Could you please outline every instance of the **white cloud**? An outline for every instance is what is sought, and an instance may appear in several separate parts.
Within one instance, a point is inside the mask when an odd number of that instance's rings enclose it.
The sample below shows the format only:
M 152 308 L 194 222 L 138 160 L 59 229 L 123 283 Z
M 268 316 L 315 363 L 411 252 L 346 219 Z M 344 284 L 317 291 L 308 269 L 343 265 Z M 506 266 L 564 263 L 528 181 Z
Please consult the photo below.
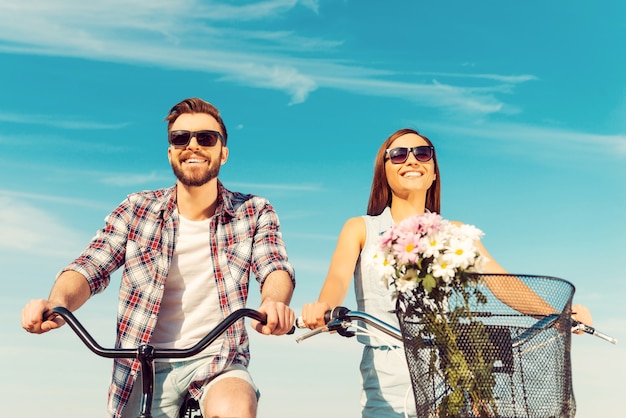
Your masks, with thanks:
M 76 244 L 81 236 L 78 232 L 69 227 L 65 226 L 45 211 L 28 204 L 24 201 L 3 193 L 0 196 L 0 230 L 3 238 L 0 242 L 0 249 L 4 252 L 13 252 L 26 253 L 36 256 L 42 255 L 47 256 L 60 256 L 68 258 L 76 254 Z
M 418 72 L 414 75 L 422 75 L 438 77 L 461 78 L 474 78 L 479 79 L 494 80 L 511 84 L 517 84 L 530 81 L 534 81 L 538 79 L 536 76 L 530 75 L 509 75 L 487 74 L 478 74 L 456 73 L 447 73 L 441 72 L 437 73 L 429 72 Z
M 229 4 L 219 4 L 216 2 L 207 6 L 205 11 L 202 16 L 208 19 L 221 20 L 235 20 L 239 21 L 254 20 L 269 18 L 273 18 L 292 9 L 299 3 L 317 13 L 319 9 L 319 0 L 306 0 L 302 1 L 294 0 L 272 0 L 270 1 L 264 1 L 248 4 L 239 4 L 235 5 Z
M 131 173 L 101 173 L 95 176 L 99 183 L 116 186 L 123 186 L 121 187 L 136 185 L 144 185 L 157 182 L 164 179 L 171 180 L 171 176 L 166 177 L 154 172 L 148 173 L 133 174 Z
M 428 106 L 475 114 L 486 114 L 509 111 L 509 107 L 496 97 L 495 93 L 509 93 L 516 84 L 535 79 L 532 75 L 522 75 L 422 73 L 442 78 L 481 79 L 503 84 L 478 89 L 436 81 L 426 82 L 405 81 L 416 76 L 354 65 L 343 58 L 342 40 L 330 40 L 299 35 L 296 30 L 277 28 L 273 31 L 246 24 L 270 21 L 278 26 L 286 21 L 285 16 L 299 5 L 317 14 L 319 10 L 319 1 L 274 0 L 239 4 L 190 0 L 174 2 L 142 0 L 133 2 L 95 0 L 90 2 L 71 0 L 53 3 L 43 0 L 35 0 L 27 3 L 0 5 L 0 52 L 74 57 L 191 70 L 215 74 L 220 80 L 282 91 L 290 96 L 292 104 L 302 103 L 315 89 L 330 88 L 360 94 L 407 99 Z
M 34 114 L 21 114 L 5 112 L 0 112 L 0 121 L 5 122 L 25 124 L 50 126 L 70 130 L 112 130 L 126 128 L 130 123 L 104 123 L 92 121 L 82 121 L 74 119 L 66 119 L 67 115 L 61 116 Z
M 312 78 L 304 75 L 296 69 L 292 67 L 258 65 L 253 63 L 249 63 L 239 67 L 238 70 L 228 75 L 223 76 L 221 80 L 231 80 L 249 84 L 257 87 L 268 88 L 275 88 L 288 92 L 292 98 L 290 104 L 296 104 L 304 102 L 309 94 L 313 91 L 317 89 L 317 84 Z
M 422 128 L 428 126 L 434 130 L 451 133 L 459 136 L 486 139 L 515 145 L 526 144 L 541 145 L 543 152 L 549 149 L 556 149 L 562 151 L 569 149 L 578 152 L 584 146 L 586 155 L 609 155 L 622 158 L 626 156 L 626 135 L 620 134 L 599 134 L 575 131 L 566 127 L 541 126 L 528 124 L 510 123 L 496 123 L 487 122 L 477 125 L 448 124 L 444 125 L 439 124 L 419 123 Z M 536 148 L 530 150 L 536 155 Z
M 8 190 L 0 189 L 0 199 L 5 199 L 4 202 L 15 202 L 13 204 L 28 206 L 23 202 L 30 201 L 36 201 L 57 203 L 79 207 L 102 209 L 101 205 L 97 204 L 93 200 L 68 198 L 60 197 L 52 195 L 45 195 L 12 191 Z
M 304 192 L 319 191 L 323 189 L 320 186 L 307 184 L 302 184 L 272 183 L 255 183 L 233 182 L 229 182 L 228 185 L 230 187 L 242 189 L 263 189 L 267 190 L 290 191 L 302 191 Z

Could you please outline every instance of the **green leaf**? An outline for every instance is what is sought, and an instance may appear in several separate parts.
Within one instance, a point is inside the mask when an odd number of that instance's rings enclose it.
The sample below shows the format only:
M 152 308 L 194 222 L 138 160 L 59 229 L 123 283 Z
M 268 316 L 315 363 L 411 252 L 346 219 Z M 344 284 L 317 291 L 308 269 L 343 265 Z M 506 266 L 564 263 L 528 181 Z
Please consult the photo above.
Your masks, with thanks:
M 433 276 L 433 275 L 429 273 L 424 277 L 422 281 L 422 285 L 427 292 L 430 292 L 436 285 L 436 280 Z

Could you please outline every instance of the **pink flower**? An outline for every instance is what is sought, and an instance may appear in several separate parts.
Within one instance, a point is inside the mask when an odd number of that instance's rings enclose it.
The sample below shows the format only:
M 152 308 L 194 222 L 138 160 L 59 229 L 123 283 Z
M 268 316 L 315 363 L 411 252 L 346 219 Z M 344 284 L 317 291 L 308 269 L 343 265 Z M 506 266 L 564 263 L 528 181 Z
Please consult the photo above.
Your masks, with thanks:
M 441 218 L 440 214 L 432 213 L 425 213 L 407 218 L 383 233 L 380 238 L 379 244 L 385 258 L 379 263 L 385 279 L 385 284 L 390 282 L 395 285 L 396 291 L 401 292 L 421 286 L 429 293 L 434 283 L 429 282 L 428 287 L 424 283 L 422 274 L 435 280 L 434 286 L 443 289 L 463 271 L 480 271 L 485 261 L 477 250 L 474 242 L 481 238 L 483 232 L 471 225 L 465 225 L 459 226 Z
M 399 264 L 416 263 L 419 258 L 420 252 L 420 237 L 415 235 L 407 235 L 400 236 L 393 246 L 394 252 L 398 260 Z

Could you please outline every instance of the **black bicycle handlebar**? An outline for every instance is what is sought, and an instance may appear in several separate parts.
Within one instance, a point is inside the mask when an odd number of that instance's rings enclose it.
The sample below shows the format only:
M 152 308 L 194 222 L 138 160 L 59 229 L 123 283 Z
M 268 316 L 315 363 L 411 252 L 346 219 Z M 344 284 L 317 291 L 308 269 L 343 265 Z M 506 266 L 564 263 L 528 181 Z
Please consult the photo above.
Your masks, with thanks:
M 191 357 L 203 351 L 231 326 L 237 321 L 245 317 L 257 320 L 265 325 L 267 320 L 266 314 L 252 309 L 245 308 L 234 311 L 220 322 L 213 330 L 192 347 L 184 349 L 172 349 L 156 348 L 146 343 L 135 348 L 105 348 L 99 345 L 72 313 L 66 307 L 56 307 L 43 316 L 49 320 L 56 316 L 60 316 L 67 323 L 86 346 L 96 355 L 107 358 L 132 358 L 140 361 L 142 377 L 142 394 L 140 418 L 152 418 L 151 411 L 153 394 L 154 372 L 154 358 L 174 358 L 179 359 Z M 288 333 L 293 333 L 293 329 Z
M 263 324 L 266 324 L 266 315 L 253 309 L 243 308 L 233 312 L 220 322 L 216 327 L 197 343 L 191 347 L 183 349 L 169 349 L 155 348 L 152 354 L 153 358 L 187 358 L 196 355 L 205 349 L 238 320 L 245 317 L 257 320 Z M 97 355 L 107 358 L 137 358 L 137 348 L 104 348 L 96 342 L 94 338 L 90 335 L 82 324 L 76 318 L 71 311 L 64 307 L 56 307 L 52 309 L 52 315 L 56 314 L 61 316 L 88 348 Z

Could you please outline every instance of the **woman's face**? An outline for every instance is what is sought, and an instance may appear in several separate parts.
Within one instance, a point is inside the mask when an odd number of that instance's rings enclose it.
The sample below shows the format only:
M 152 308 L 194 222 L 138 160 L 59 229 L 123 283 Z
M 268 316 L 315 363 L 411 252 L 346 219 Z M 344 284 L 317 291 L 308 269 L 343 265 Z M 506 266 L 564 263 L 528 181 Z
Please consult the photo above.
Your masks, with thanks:
M 386 155 L 385 170 L 387 181 L 393 193 L 400 197 L 407 197 L 412 193 L 425 193 L 431 186 L 436 178 L 434 161 L 432 158 L 424 163 L 417 160 L 414 154 L 411 151 L 406 161 L 402 163 L 396 164 L 392 163 Z M 410 133 L 396 138 L 389 147 L 389 149 L 393 148 L 402 147 L 411 148 L 419 146 L 429 146 L 428 142 L 416 134 Z

